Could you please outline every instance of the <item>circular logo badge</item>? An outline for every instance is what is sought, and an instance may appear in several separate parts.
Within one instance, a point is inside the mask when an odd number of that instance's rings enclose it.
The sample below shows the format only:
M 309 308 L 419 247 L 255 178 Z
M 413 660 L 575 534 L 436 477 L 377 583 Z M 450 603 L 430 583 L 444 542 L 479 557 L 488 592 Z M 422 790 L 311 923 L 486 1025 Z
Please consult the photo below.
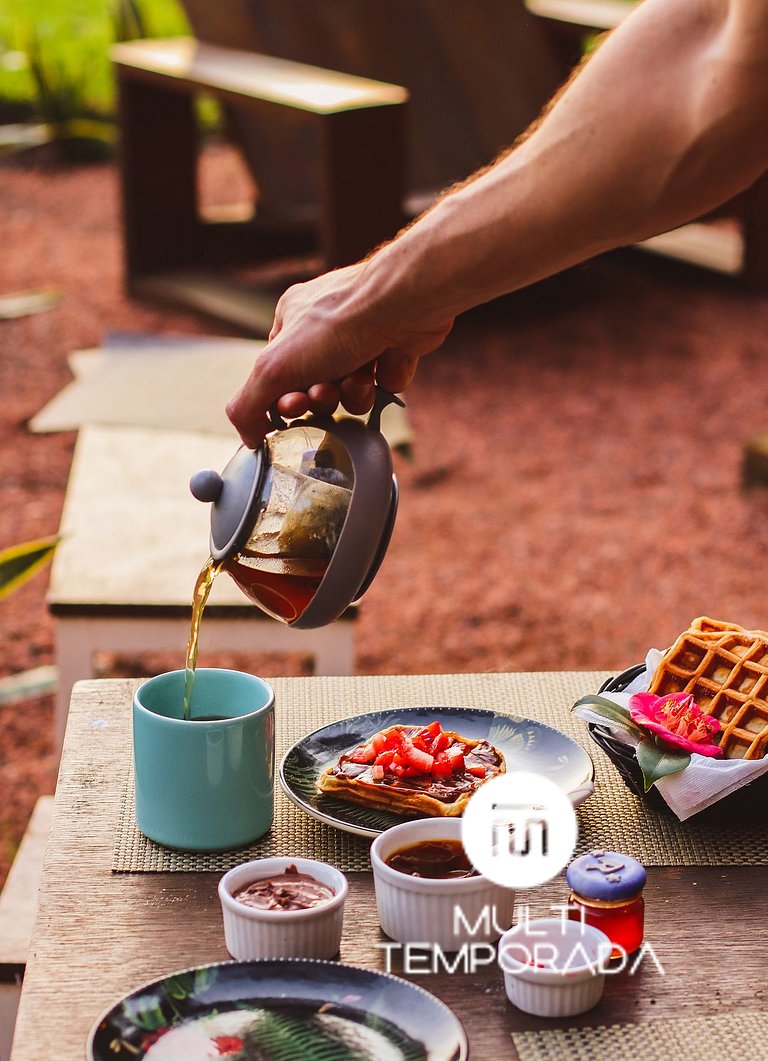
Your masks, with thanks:
M 549 779 L 534 773 L 503 774 L 483 784 L 468 802 L 462 821 L 462 843 L 471 862 L 480 873 L 497 884 L 511 888 L 528 888 L 541 884 L 557 875 L 567 864 L 575 847 L 578 830 L 576 815 L 569 798 L 561 788 Z

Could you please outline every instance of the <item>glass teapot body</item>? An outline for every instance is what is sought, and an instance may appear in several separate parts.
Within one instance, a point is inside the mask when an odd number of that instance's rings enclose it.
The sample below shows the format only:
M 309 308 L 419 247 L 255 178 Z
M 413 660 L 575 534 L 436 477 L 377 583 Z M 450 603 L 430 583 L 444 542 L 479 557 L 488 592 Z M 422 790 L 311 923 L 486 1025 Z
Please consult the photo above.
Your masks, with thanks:
M 234 554 L 224 560 L 223 567 L 251 600 L 274 618 L 291 624 L 299 620 L 317 592 L 337 547 L 348 514 L 354 486 L 354 470 L 347 451 L 334 435 L 318 427 L 300 425 L 269 435 L 265 443 L 268 450 L 268 467 L 262 479 L 252 525 L 244 542 Z
M 258 451 L 239 449 L 221 475 L 208 471 L 197 473 L 190 486 L 198 499 L 212 501 L 210 553 L 252 602 L 276 620 L 305 629 L 328 624 L 362 596 L 377 571 L 389 541 L 397 509 L 397 489 L 389 446 L 379 430 L 377 415 L 375 425 L 351 418 L 336 420 L 322 416 L 298 420 L 269 434 Z

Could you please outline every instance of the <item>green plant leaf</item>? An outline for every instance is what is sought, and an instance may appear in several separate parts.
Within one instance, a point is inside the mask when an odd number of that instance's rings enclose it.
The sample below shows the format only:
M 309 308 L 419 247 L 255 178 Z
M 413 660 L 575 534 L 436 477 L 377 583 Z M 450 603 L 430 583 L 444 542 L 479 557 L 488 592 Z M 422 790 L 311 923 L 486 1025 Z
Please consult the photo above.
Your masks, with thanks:
M 109 120 L 82 118 L 74 118 L 54 123 L 53 130 L 57 138 L 85 139 L 97 141 L 101 143 L 111 145 L 115 143 L 117 138 L 116 126 Z
M 195 973 L 182 973 L 178 975 L 167 977 L 163 982 L 163 988 L 168 998 L 177 1001 L 183 1001 L 194 996 L 196 992 Z
M 312 1014 L 306 1006 L 286 1007 L 275 1006 L 261 1011 L 254 1011 L 255 1020 L 244 1036 L 243 1057 L 268 1057 L 277 1061 L 376 1061 L 383 1056 L 397 1057 L 403 1061 L 424 1061 L 426 1055 L 423 1044 L 411 1039 L 389 1021 L 361 1012 L 347 1011 L 343 1005 L 338 1007 L 328 1001 Z
M 573 705 L 573 709 L 582 706 L 588 706 L 607 719 L 620 725 L 639 736 L 642 732 L 632 719 L 628 709 L 608 699 L 598 695 L 590 694 L 581 698 Z
M 33 575 L 50 560 L 60 539 L 58 535 L 28 542 L 0 550 L 0 600 L 4 599 L 14 590 Z
M 129 1021 L 144 1031 L 151 1032 L 168 1025 L 168 1021 L 162 1010 L 158 997 L 152 993 L 135 999 L 128 998 L 123 1001 L 122 1006 L 123 1012 Z
M 678 772 L 686 768 L 691 760 L 690 754 L 671 750 L 667 747 L 657 744 L 655 740 L 640 741 L 636 749 L 636 756 L 643 775 L 644 785 L 644 791 L 648 792 L 653 785 L 661 778 Z

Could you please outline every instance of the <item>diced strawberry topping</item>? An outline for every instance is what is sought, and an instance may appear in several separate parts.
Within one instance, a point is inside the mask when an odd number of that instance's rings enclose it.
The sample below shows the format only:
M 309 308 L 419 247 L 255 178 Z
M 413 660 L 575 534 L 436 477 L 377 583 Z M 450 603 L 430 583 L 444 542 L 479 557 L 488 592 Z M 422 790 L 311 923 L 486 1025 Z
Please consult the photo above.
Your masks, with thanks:
M 378 755 L 388 749 L 388 739 L 386 734 L 382 733 L 376 733 L 371 739 L 370 743 Z
M 453 773 L 464 768 L 464 753 L 465 749 L 463 745 L 456 743 L 445 750 L 444 754 L 451 766 Z
M 417 735 L 424 741 L 431 742 L 442 733 L 440 722 L 436 720 L 432 723 L 422 728 Z
M 437 754 L 434 758 L 432 770 L 432 775 L 434 778 L 441 779 L 449 778 L 453 773 L 453 769 L 451 764 L 444 751 Z
M 411 737 L 411 742 L 414 747 L 424 752 L 430 752 L 431 746 L 429 739 L 423 737 L 419 734 L 416 734 Z
M 439 752 L 445 750 L 450 744 L 450 739 L 448 735 L 441 731 L 434 739 L 431 746 L 431 752 L 434 756 Z
M 413 768 L 418 772 L 427 774 L 431 773 L 434 760 L 432 755 L 425 751 L 423 751 L 412 744 L 405 744 L 405 755 L 408 765 Z
M 379 783 L 386 780 L 387 775 L 406 778 L 419 777 L 446 779 L 462 771 L 484 780 L 489 771 L 483 764 L 467 765 L 465 757 L 470 750 L 466 744 L 443 731 L 438 720 L 426 726 L 416 729 L 405 726 L 392 727 L 389 731 L 377 733 L 350 753 L 349 758 L 352 762 L 366 765 L 371 764 L 371 778 Z
M 377 753 L 370 742 L 369 744 L 361 745 L 354 750 L 350 757 L 353 762 L 364 764 L 370 763 L 374 761 Z

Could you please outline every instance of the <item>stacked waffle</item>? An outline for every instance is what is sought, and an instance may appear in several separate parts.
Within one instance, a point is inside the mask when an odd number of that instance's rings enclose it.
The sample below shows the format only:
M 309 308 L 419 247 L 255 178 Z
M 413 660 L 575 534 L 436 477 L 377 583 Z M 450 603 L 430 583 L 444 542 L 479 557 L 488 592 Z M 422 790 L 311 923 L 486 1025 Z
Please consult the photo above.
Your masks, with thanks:
M 648 691 L 660 696 L 678 692 L 690 693 L 702 711 L 717 718 L 720 724 L 719 742 L 725 758 L 755 760 L 763 757 L 768 750 L 768 632 L 757 630 L 750 631 L 740 626 L 699 616 L 665 653 L 654 675 Z

